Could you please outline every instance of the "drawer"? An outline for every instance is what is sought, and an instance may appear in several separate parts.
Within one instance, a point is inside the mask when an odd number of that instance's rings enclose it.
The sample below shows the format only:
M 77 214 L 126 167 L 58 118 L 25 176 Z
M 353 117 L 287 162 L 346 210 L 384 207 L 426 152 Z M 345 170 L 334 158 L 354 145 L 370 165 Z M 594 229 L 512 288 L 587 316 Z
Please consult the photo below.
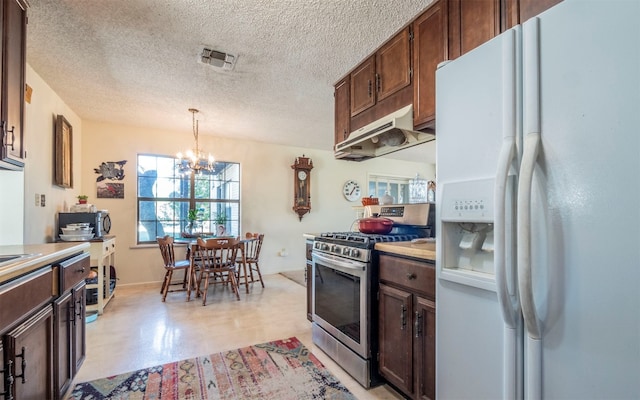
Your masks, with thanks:
M 0 331 L 3 331 L 29 314 L 53 299 L 54 285 L 53 271 L 50 265 L 0 286 Z
M 89 253 L 83 253 L 59 263 L 54 264 L 54 266 L 58 266 L 60 273 L 60 294 L 61 294 L 69 290 L 81 281 L 88 277 L 90 270 Z
M 395 284 L 419 293 L 431 298 L 435 298 L 435 268 L 433 264 L 404 258 L 381 254 L 379 262 L 379 277 L 381 281 Z
M 115 238 L 111 238 L 100 242 L 92 242 L 90 247 L 91 259 L 97 260 L 105 257 L 114 253 L 115 251 L 116 242 Z

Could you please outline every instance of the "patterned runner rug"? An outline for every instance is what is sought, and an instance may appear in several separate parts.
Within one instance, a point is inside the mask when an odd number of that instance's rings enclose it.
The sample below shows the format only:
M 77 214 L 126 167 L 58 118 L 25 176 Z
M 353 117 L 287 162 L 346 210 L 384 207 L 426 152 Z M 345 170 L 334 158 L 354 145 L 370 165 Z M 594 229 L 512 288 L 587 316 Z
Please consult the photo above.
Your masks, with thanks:
M 69 399 L 150 400 L 187 399 L 191 400 L 228 399 L 356 399 L 353 395 L 347 390 L 297 338 L 293 337 L 288 339 L 265 343 L 220 353 L 179 361 L 75 385 Z

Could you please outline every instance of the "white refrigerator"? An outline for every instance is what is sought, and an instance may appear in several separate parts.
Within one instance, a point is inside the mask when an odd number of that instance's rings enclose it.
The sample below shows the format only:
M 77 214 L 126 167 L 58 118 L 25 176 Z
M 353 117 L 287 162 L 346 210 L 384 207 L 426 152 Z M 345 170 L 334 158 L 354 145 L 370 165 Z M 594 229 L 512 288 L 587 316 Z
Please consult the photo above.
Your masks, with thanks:
M 437 191 L 436 394 L 439 399 L 640 399 L 640 2 L 636 0 L 565 0 L 538 16 L 506 32 L 461 57 L 440 66 L 436 73 Z

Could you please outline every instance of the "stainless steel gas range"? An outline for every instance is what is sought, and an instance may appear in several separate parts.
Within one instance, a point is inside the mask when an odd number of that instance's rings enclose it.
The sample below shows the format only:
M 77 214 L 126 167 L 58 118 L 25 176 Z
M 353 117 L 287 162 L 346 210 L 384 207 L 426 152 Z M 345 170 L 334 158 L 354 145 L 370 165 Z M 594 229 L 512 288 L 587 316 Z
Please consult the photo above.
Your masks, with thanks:
M 377 303 L 375 295 L 377 291 L 378 279 L 377 255 L 374 249 L 375 244 L 381 242 L 397 242 L 433 236 L 434 205 L 429 203 L 419 204 L 383 206 L 367 206 L 365 213 L 387 216 L 394 220 L 394 227 L 390 234 L 383 235 L 354 232 L 332 232 L 324 233 L 315 238 L 312 253 L 313 272 L 312 283 L 312 311 L 313 317 L 312 332 L 313 342 L 333 359 L 366 389 L 380 383 L 375 356 L 377 349 Z M 407 220 L 412 224 L 402 224 Z

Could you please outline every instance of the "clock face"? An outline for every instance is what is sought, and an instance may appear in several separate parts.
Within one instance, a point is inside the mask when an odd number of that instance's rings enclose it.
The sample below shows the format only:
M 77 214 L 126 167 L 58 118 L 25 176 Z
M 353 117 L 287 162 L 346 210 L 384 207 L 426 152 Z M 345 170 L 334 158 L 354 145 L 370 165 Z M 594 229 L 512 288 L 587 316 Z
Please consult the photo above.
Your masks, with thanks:
M 357 201 L 361 196 L 361 190 L 360 185 L 356 182 L 352 180 L 345 182 L 343 189 L 343 194 L 345 198 L 349 201 Z
M 306 171 L 301 171 L 303 170 L 299 171 L 298 170 L 298 175 L 297 175 L 299 180 L 303 181 L 307 178 L 307 174 Z

